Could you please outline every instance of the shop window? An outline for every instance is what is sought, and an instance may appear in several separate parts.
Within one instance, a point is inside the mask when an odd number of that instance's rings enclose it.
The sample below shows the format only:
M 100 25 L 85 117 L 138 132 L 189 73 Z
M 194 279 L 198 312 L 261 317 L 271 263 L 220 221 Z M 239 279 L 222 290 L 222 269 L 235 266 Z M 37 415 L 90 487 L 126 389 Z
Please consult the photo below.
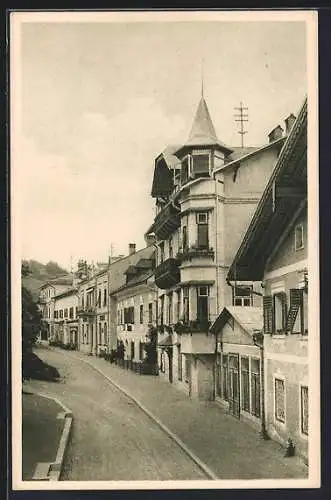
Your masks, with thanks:
M 251 359 L 251 414 L 257 417 L 260 417 L 261 407 L 260 409 L 261 404 L 260 397 L 260 360 L 256 359 Z
M 274 385 L 274 389 L 275 411 L 275 419 L 280 422 L 285 423 L 285 383 L 283 379 L 275 378 Z
M 98 344 L 100 345 L 102 341 L 102 326 L 100 322 L 98 325 Z
M 245 411 L 249 412 L 250 410 L 250 399 L 249 376 L 249 359 L 245 357 L 242 357 L 241 360 L 241 408 Z
M 208 236 L 208 213 L 197 213 L 197 238 L 198 248 L 201 249 L 208 249 L 209 245 Z
M 305 435 L 308 435 L 308 415 L 309 411 L 308 402 L 308 387 L 306 386 L 301 386 L 301 419 L 300 417 L 301 423 L 301 433 Z
M 304 225 L 300 224 L 295 227 L 295 251 L 297 251 L 304 248 L 303 230 L 303 226 Z

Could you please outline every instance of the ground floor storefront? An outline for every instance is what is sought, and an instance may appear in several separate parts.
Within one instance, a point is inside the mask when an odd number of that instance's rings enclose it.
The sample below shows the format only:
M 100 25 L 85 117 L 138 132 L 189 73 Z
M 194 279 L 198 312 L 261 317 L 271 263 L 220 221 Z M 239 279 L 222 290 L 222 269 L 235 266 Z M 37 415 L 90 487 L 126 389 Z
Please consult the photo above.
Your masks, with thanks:
M 215 397 L 224 407 L 228 409 L 229 413 L 238 418 L 243 418 L 250 422 L 255 426 L 260 426 L 262 410 L 262 382 L 261 361 L 259 349 L 250 349 L 250 351 L 256 350 L 256 352 L 235 352 L 233 348 L 230 350 L 225 347 L 225 352 L 219 353 L 217 357 L 215 379 L 216 386 Z

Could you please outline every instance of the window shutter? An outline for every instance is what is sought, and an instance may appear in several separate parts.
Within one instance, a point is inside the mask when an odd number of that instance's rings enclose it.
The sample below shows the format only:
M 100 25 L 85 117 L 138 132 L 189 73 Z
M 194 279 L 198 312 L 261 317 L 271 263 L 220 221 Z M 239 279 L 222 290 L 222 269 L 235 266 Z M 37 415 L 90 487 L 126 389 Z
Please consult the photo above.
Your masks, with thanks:
M 298 311 L 302 304 L 303 300 L 303 290 L 301 289 L 290 289 L 290 307 L 289 312 L 287 316 L 286 327 L 287 332 L 292 333 L 295 323 Z
M 264 333 L 267 334 L 272 334 L 273 328 L 273 297 L 271 296 L 263 296 L 263 313 L 264 329 Z

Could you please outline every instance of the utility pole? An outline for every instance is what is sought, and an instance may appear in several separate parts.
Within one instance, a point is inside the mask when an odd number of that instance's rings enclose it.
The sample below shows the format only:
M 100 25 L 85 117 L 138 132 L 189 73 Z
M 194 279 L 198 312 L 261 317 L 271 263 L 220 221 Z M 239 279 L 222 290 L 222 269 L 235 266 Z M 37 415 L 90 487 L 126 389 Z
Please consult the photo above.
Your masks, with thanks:
M 244 145 L 244 134 L 248 133 L 244 129 L 244 122 L 248 122 L 248 113 L 247 115 L 248 108 L 243 106 L 243 102 L 240 102 L 240 106 L 234 108 L 238 113 L 234 115 L 235 119 L 235 121 L 240 123 L 240 129 L 238 132 L 241 136 L 241 146 L 243 149 Z

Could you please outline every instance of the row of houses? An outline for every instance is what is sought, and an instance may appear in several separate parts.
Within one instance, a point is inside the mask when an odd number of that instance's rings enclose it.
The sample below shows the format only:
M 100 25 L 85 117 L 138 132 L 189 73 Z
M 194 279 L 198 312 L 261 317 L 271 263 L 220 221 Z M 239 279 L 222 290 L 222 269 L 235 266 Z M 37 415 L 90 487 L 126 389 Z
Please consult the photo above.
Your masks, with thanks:
M 158 362 L 159 374 L 191 397 L 217 401 L 236 417 L 244 419 L 284 445 L 293 443 L 298 453 L 308 459 L 308 337 L 307 130 L 307 100 L 303 104 L 296 118 L 293 114 L 286 118 L 284 128 L 278 125 L 271 131 L 266 144 L 255 148 L 229 147 L 218 139 L 203 94 L 197 109 L 189 137 L 185 144 L 168 146 L 155 160 L 151 195 L 155 199 L 156 215 L 145 235 L 146 247 L 138 252 L 132 243 L 127 256 L 115 259 L 99 270 L 82 270 L 83 262 L 68 288 L 62 290 L 61 278 L 42 286 L 41 295 L 50 337 L 60 336 L 62 340 L 87 353 L 96 355 L 116 348 L 120 341 L 124 347 L 124 358 L 134 364 L 144 359 L 142 347 L 147 341 L 149 328 L 157 328 Z

